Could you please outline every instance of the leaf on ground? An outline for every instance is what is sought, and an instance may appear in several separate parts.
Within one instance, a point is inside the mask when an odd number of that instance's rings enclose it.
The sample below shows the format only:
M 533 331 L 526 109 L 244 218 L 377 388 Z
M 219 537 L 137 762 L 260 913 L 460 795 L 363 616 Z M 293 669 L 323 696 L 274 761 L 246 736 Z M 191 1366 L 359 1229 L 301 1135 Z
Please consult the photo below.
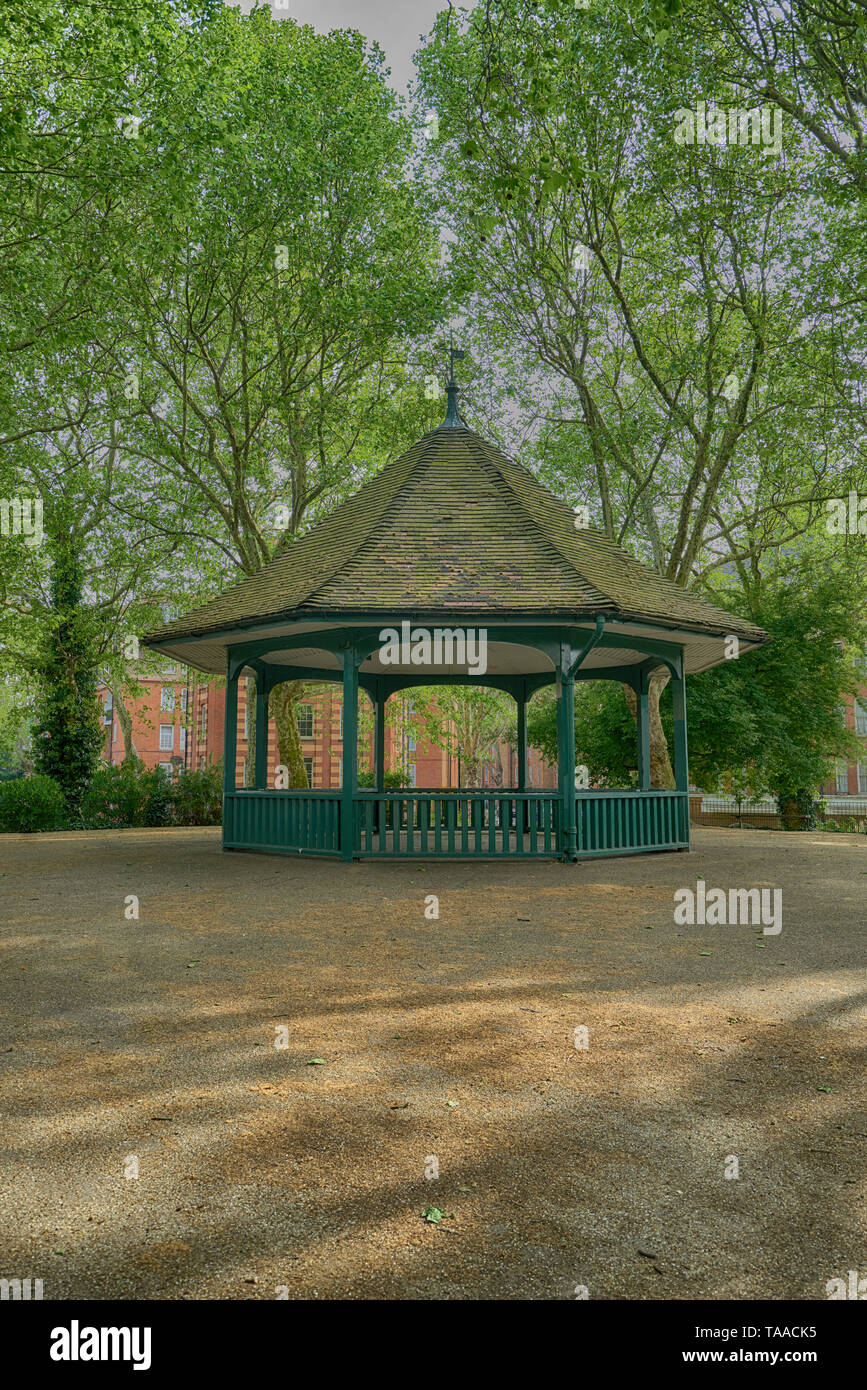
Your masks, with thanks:
M 425 1209 L 422 1214 L 424 1220 L 430 1224 L 438 1224 L 442 1221 L 444 1214 L 442 1210 L 434 1206 L 430 1206 Z
M 319 1065 L 326 1065 L 326 1059 L 316 1057 L 312 1059 L 309 1059 L 307 1063 L 308 1066 Z

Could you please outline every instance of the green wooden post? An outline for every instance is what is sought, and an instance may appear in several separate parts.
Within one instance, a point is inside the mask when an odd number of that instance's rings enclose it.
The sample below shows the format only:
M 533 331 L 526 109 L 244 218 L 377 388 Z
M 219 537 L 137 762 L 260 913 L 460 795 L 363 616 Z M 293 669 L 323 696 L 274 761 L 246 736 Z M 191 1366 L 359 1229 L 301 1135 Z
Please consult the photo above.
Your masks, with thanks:
M 517 788 L 522 793 L 526 791 L 527 773 L 527 734 L 526 717 L 527 713 L 526 682 L 520 681 L 520 688 L 517 698 L 517 754 L 518 758 L 517 781 Z
M 268 747 L 268 715 L 269 693 L 268 679 L 264 666 L 258 665 L 256 672 L 256 744 L 255 767 L 255 787 L 260 790 L 266 789 L 267 781 Z
M 385 708 L 386 698 L 382 681 L 377 680 L 374 692 L 375 729 L 374 734 L 374 787 L 379 792 L 384 792 L 385 748 Z
M 682 658 L 679 664 L 679 674 L 674 677 L 672 683 L 674 715 L 674 741 L 676 789 L 688 793 L 689 785 L 687 731 L 686 712 L 685 681 Z
M 235 769 L 237 746 L 238 675 L 238 670 L 232 671 L 232 661 L 230 656 L 228 667 L 225 706 L 224 743 L 224 770 L 223 783 L 224 797 L 235 791 Z
M 574 675 L 569 673 L 573 655 L 567 644 L 561 646 L 561 661 L 557 676 L 558 746 L 558 784 L 561 809 L 561 853 L 566 860 L 573 862 L 577 860 L 577 836 L 575 780 L 574 693 Z
M 523 794 L 527 788 L 527 703 L 526 680 L 520 680 L 516 696 L 517 706 L 517 790 Z M 529 829 L 529 805 L 525 802 L 519 800 L 521 823 L 516 825 L 516 831 L 520 832 L 521 824 L 525 831 Z
M 638 780 L 639 790 L 650 790 L 650 741 L 649 718 L 649 671 L 642 669 L 639 674 L 639 682 L 636 703 L 638 750 Z
M 341 854 L 343 861 L 353 860 L 355 840 L 354 825 L 357 785 L 358 676 L 358 657 L 354 643 L 342 651 L 343 671 L 343 730 L 342 753 L 341 826 Z

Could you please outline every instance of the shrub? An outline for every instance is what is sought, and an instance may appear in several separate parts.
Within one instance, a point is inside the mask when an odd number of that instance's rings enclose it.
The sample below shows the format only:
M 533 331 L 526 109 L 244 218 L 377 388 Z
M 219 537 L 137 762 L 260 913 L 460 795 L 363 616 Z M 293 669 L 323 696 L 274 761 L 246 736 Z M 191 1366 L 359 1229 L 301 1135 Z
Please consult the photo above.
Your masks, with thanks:
M 385 771 L 383 791 L 399 791 L 408 786 L 408 776 L 396 771 Z M 358 786 L 361 790 L 374 788 L 374 773 L 370 770 L 361 770 L 358 774 Z
M 179 825 L 195 826 L 220 825 L 222 816 L 222 765 L 214 764 L 204 769 L 181 772 L 172 789 L 172 802 L 173 822 Z
M 0 832 L 30 833 L 62 828 L 65 818 L 65 802 L 62 787 L 53 779 L 41 773 L 32 776 L 0 782 Z
M 158 827 L 171 824 L 173 785 L 161 770 L 146 771 L 137 759 L 130 758 L 118 765 L 102 765 L 98 768 L 84 797 L 81 810 L 82 820 L 87 828 Z

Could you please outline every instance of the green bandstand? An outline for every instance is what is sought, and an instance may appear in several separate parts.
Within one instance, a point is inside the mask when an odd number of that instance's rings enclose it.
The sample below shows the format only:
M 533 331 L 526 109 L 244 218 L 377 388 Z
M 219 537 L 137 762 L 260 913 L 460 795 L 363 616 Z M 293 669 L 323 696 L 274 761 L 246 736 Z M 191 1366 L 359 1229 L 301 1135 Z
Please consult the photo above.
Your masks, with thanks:
M 767 634 L 646 568 L 596 528 L 580 526 L 572 509 L 523 468 L 466 426 L 458 411 L 456 385 L 449 382 L 447 419 L 259 571 L 143 639 L 147 645 L 176 660 L 227 678 L 223 848 L 338 857 L 485 858 L 557 857 L 569 861 L 604 855 L 681 850 L 689 847 L 688 753 L 685 678 L 725 660 L 727 639 L 736 638 L 741 652 L 765 642 Z M 508 692 L 517 702 L 518 784 L 511 788 L 384 792 L 384 710 L 389 696 L 408 687 L 472 682 Z M 282 681 L 341 682 L 344 714 L 341 788 L 332 790 L 276 790 L 267 786 L 268 694 Z M 575 788 L 574 682 L 602 679 L 627 683 L 636 693 L 638 787 L 626 791 Z M 487 669 L 480 675 L 453 659 L 437 666 L 385 661 L 381 633 L 407 624 L 418 630 L 487 633 Z M 556 686 L 558 723 L 558 790 L 527 789 L 526 707 L 533 692 L 546 685 Z M 673 687 L 675 789 L 651 787 L 648 693 L 651 674 L 667 667 Z M 240 788 L 235 783 L 238 679 L 248 671 L 256 677 L 256 786 Z M 364 691 L 374 707 L 375 789 L 357 787 L 358 690 Z M 462 654 L 455 639 L 442 648 L 452 658 Z

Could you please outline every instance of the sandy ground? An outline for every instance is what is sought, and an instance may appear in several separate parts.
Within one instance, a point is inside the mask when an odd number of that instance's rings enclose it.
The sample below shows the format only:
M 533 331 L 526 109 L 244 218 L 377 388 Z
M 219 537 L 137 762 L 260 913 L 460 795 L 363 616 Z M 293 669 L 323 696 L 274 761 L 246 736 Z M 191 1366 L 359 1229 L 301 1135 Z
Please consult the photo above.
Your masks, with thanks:
M 865 1227 L 865 836 L 696 830 L 693 853 L 613 859 L 587 864 L 353 864 L 221 852 L 216 830 L 180 830 L 0 837 L 0 959 L 2 963 L 0 1277 L 43 1278 L 45 1298 L 273 1299 L 280 1288 L 291 1298 L 568 1299 L 583 1285 L 592 1299 L 825 1298 L 827 1280 L 867 1266 Z M 675 926 L 672 892 L 703 877 L 710 886 L 783 888 L 783 932 L 768 938 L 755 926 Z M 129 894 L 140 898 L 139 921 L 124 918 Z M 428 894 L 439 897 L 439 921 L 424 917 Z M 575 1028 L 587 1027 L 588 1048 L 575 1048 Z M 430 1206 L 445 1213 L 439 1225 L 422 1218 Z

